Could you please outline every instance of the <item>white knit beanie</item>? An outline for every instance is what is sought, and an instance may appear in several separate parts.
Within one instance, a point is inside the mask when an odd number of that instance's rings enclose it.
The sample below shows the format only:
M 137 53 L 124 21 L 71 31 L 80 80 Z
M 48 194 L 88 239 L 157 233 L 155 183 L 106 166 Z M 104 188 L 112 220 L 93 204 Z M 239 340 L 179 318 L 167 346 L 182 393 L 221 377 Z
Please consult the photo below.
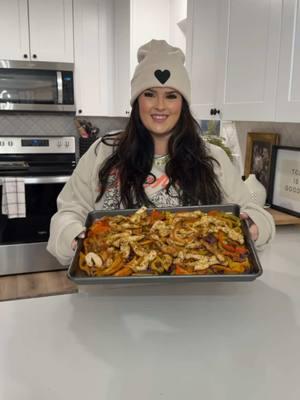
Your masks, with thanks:
M 171 46 L 165 40 L 151 40 L 151 41 L 140 47 L 137 54 L 138 63 L 131 81 L 131 98 L 130 103 L 132 106 L 135 100 L 143 91 L 152 87 L 170 87 L 180 92 L 187 102 L 190 103 L 191 92 L 190 85 L 190 80 L 186 69 L 184 65 L 185 57 L 181 49 Z

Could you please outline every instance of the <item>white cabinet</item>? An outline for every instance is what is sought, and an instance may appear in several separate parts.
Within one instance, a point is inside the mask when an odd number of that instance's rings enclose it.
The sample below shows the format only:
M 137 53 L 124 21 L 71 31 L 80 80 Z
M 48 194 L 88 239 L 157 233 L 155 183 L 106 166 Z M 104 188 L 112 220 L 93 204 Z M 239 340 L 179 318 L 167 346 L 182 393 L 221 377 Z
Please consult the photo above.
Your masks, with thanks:
M 129 93 L 130 77 L 129 40 L 130 0 L 74 0 L 74 34 L 75 56 L 75 94 L 77 115 L 94 116 L 102 116 L 129 115 Z
M 281 20 L 281 1 L 275 0 L 229 0 L 221 2 L 221 37 L 226 38 L 220 50 L 219 75 L 219 95 L 222 118 L 227 119 L 266 121 L 274 120 L 275 116 L 276 89 L 279 55 Z
M 16 60 L 23 60 L 28 59 L 30 54 L 29 49 L 28 11 L 27 0 L 0 0 L 0 57 L 1 59 Z
M 28 0 L 29 10 L 30 42 L 31 57 L 37 56 L 36 60 L 43 61 L 73 62 L 73 17 L 72 0 L 53 0 L 49 1 L 45 0 Z
M 222 119 L 267 121 L 275 119 L 275 110 L 277 77 L 279 57 L 281 19 L 281 0 L 212 0 L 208 2 L 204 0 L 188 0 L 188 35 L 187 39 L 188 67 L 191 75 L 192 87 L 192 110 L 197 118 L 211 118 L 211 108 L 220 111 L 219 115 Z
M 73 25 L 72 0 L 0 0 L 0 35 L 1 39 L 0 50 L 0 58 L 12 60 L 28 60 L 62 62 L 73 62 Z
M 114 0 L 114 42 L 115 46 L 114 57 L 114 90 L 113 115 L 120 116 L 129 116 L 131 108 L 130 103 L 130 82 L 131 78 L 130 63 L 130 0 Z
M 282 19 L 282 30 L 280 52 L 280 57 L 278 82 L 276 117 L 276 121 L 300 122 L 300 2 L 296 0 L 285 0 L 284 5 Z
M 220 44 L 219 33 L 220 13 L 219 0 L 188 0 L 187 15 L 187 30 L 186 53 L 186 65 L 190 75 L 191 83 L 191 108 L 195 116 L 200 119 L 211 119 L 210 110 L 220 106 L 217 96 L 217 89 L 218 85 L 217 78 L 217 69 L 219 61 L 219 55 L 218 48 Z

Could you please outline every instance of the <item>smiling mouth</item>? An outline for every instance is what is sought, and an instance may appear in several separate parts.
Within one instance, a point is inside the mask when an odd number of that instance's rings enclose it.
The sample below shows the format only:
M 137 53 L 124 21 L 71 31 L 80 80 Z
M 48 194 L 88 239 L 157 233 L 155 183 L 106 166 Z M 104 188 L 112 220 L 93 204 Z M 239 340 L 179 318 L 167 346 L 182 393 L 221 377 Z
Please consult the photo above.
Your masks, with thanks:
M 154 114 L 151 115 L 151 116 L 154 121 L 157 122 L 164 122 L 168 117 L 168 115 Z

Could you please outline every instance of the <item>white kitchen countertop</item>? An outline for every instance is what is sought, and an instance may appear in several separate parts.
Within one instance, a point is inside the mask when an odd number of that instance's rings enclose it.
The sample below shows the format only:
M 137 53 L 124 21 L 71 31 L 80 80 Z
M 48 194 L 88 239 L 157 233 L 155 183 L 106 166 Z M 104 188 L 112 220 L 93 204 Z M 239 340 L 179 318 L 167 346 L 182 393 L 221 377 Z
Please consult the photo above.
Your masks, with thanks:
M 276 239 L 270 247 L 260 254 L 264 275 L 252 283 L 186 283 L 167 285 L 115 288 L 107 287 L 92 295 L 84 293 L 4 302 L 0 303 L 0 400 L 136 400 L 176 399 L 203 400 L 300 400 L 300 265 L 299 260 L 300 226 L 278 227 Z

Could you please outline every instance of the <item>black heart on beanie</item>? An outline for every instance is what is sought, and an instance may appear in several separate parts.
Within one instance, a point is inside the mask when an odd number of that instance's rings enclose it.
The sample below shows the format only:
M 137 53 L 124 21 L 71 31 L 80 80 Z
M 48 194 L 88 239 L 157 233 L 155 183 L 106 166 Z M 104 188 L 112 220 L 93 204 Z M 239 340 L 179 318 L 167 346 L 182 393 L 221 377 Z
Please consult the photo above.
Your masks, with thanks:
M 163 84 L 169 79 L 171 74 L 169 70 L 155 70 L 154 74 L 157 79 L 158 79 L 161 84 Z

